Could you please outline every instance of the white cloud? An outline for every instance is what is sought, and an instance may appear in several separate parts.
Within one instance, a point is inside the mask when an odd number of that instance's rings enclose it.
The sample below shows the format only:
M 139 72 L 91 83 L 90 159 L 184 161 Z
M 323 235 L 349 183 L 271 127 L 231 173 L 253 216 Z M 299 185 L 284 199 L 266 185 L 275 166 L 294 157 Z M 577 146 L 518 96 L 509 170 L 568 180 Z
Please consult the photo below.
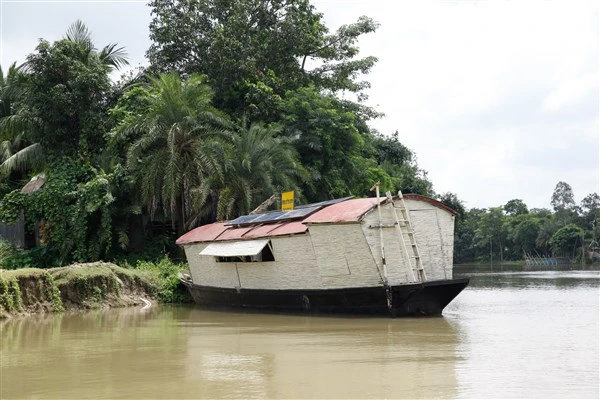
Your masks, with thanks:
M 578 77 L 560 82 L 560 86 L 551 92 L 544 100 L 542 107 L 543 111 L 549 112 L 558 111 L 566 107 L 577 106 L 580 101 L 590 94 L 598 93 L 598 72 L 593 72 Z

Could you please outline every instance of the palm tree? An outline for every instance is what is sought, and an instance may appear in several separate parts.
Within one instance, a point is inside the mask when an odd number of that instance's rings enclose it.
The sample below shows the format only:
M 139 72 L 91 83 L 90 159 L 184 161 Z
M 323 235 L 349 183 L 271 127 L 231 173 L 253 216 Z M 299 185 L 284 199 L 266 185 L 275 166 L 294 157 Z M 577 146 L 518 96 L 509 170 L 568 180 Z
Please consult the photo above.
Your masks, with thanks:
M 298 157 L 289 139 L 279 136 L 282 128 L 275 126 L 266 126 L 262 123 L 252 123 L 248 128 L 245 119 L 233 138 L 232 147 L 232 155 L 228 157 L 225 166 L 225 177 L 220 193 L 217 214 L 218 219 L 226 219 L 248 213 L 262 201 L 275 193 L 285 190 L 294 190 L 298 191 L 297 180 L 306 178 L 306 172 L 299 162 Z
M 157 78 L 150 78 L 150 85 L 145 90 L 149 106 L 146 111 L 126 120 L 113 134 L 138 137 L 128 150 L 127 161 L 139 186 L 141 198 L 152 216 L 160 208 L 164 213 L 177 226 L 177 230 L 180 234 L 194 222 L 199 208 L 207 201 L 208 185 L 214 175 L 222 174 L 224 143 L 229 137 L 228 122 L 211 104 L 213 92 L 206 84 L 206 76 L 194 75 L 183 83 L 178 73 L 160 74 Z M 192 191 L 201 196 L 194 201 L 191 197 Z
M 45 164 L 45 152 L 41 143 L 36 142 L 32 133 L 41 130 L 41 124 L 37 118 L 21 110 L 15 110 L 14 105 L 16 101 L 25 99 L 28 91 L 27 80 L 30 66 L 26 63 L 18 67 L 14 63 L 10 66 L 6 78 L 0 68 L 0 175 L 8 175 L 13 172 L 24 172 L 30 170 L 41 170 Z M 107 73 L 128 64 L 123 46 L 118 48 L 116 44 L 109 44 L 98 51 L 92 41 L 91 33 L 82 21 L 76 20 L 68 29 L 63 38 L 79 45 L 84 50 L 85 58 L 82 62 L 88 64 L 91 59 L 97 58 L 106 69 Z
M 15 104 L 22 99 L 27 89 L 24 81 L 26 77 L 21 68 L 14 63 L 9 67 L 6 77 L 0 66 L 0 176 L 8 175 L 12 172 L 24 172 L 29 169 L 42 169 L 45 159 L 41 146 L 37 143 L 31 143 L 27 138 L 27 133 L 37 128 L 36 119 L 22 114 L 15 113 Z
M 124 49 L 124 47 L 116 47 L 119 45 L 115 43 L 108 44 L 98 52 L 93 43 L 91 33 L 84 23 L 80 20 L 76 20 L 68 29 L 64 38 L 80 45 L 86 50 L 86 56 L 88 60 L 93 57 L 97 57 L 101 62 L 104 65 L 111 71 L 114 69 L 119 69 L 124 66 L 129 64 L 127 58 L 127 54 Z

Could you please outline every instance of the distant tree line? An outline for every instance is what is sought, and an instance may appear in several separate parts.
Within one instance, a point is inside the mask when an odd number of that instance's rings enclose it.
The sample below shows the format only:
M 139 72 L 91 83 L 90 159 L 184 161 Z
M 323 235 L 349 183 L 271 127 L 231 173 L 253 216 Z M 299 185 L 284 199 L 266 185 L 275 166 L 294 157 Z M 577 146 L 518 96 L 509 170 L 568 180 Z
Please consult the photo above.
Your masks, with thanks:
M 490 261 L 491 257 L 495 263 L 510 260 L 521 260 L 524 256 L 543 257 L 568 257 L 574 260 L 580 260 L 585 251 L 600 250 L 598 243 L 600 236 L 600 196 L 596 193 L 591 193 L 584 197 L 579 205 L 575 202 L 572 188 L 569 184 L 561 181 L 556 186 L 550 200 L 552 209 L 528 209 L 527 205 L 520 199 L 509 200 L 505 205 L 487 209 L 473 208 L 467 211 L 455 194 L 447 193 L 440 197 L 441 201 L 459 212 L 455 225 L 455 246 L 454 259 L 455 263 Z
M 377 23 L 365 16 L 332 32 L 323 23 L 323 17 L 308 0 L 252 0 L 218 1 L 151 0 L 152 18 L 150 29 L 152 44 L 146 53 L 151 65 L 112 82 L 108 75 L 128 64 L 125 49 L 114 43 L 98 48 L 84 22 L 76 21 L 60 40 L 51 43 L 42 39 L 23 64 L 0 72 L 0 222 L 11 223 L 24 213 L 31 249 L 21 252 L 22 264 L 51 265 L 124 257 L 141 252 L 164 252 L 179 234 L 202 224 L 247 213 L 277 192 L 295 190 L 298 202 L 312 202 L 351 195 L 365 197 L 375 181 L 381 181 L 382 189 L 434 196 L 433 185 L 418 166 L 415 154 L 401 143 L 398 132 L 383 135 L 368 127 L 368 121 L 382 114 L 364 104 L 369 83 L 364 79 L 378 59 L 358 56 L 357 39 L 377 29 Z M 33 177 L 44 183 L 41 189 L 22 193 L 21 188 Z

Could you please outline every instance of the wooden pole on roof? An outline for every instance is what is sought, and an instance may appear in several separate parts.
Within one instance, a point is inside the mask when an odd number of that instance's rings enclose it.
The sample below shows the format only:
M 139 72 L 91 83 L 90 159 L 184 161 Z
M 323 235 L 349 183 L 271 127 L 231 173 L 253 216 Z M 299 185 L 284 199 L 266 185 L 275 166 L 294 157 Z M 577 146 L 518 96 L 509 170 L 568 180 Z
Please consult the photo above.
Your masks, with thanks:
M 384 283 L 386 286 L 388 281 L 387 276 L 387 268 L 386 264 L 384 244 L 383 235 L 383 230 L 381 213 L 380 204 L 380 194 L 379 189 L 380 181 L 379 181 L 373 185 L 370 190 L 371 191 L 376 190 L 377 207 L 379 222 L 380 244 L 382 261 L 382 265 L 384 277 Z
M 380 194 L 379 189 L 380 181 L 379 181 L 373 185 L 370 190 L 371 191 L 376 190 L 377 207 L 379 222 L 380 241 L 381 249 L 383 275 L 383 283 L 386 294 L 387 305 L 391 315 L 393 316 L 392 303 L 392 296 L 388 282 L 387 268 L 385 254 L 383 233 L 383 229 L 380 204 Z

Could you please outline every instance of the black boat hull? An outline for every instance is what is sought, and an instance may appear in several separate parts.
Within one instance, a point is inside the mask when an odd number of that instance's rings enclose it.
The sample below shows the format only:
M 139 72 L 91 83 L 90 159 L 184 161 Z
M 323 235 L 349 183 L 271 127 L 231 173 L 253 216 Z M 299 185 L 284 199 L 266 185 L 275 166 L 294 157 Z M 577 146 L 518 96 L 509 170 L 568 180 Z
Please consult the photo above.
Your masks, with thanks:
M 339 313 L 399 316 L 433 316 L 440 315 L 445 307 L 468 285 L 469 279 L 460 279 L 433 281 L 421 283 L 391 286 L 386 290 L 383 286 L 319 290 L 274 290 L 221 288 L 196 285 L 185 279 L 180 280 L 189 290 L 196 303 L 203 306 L 212 307 L 243 308 L 287 312 L 298 312 L 324 314 Z

